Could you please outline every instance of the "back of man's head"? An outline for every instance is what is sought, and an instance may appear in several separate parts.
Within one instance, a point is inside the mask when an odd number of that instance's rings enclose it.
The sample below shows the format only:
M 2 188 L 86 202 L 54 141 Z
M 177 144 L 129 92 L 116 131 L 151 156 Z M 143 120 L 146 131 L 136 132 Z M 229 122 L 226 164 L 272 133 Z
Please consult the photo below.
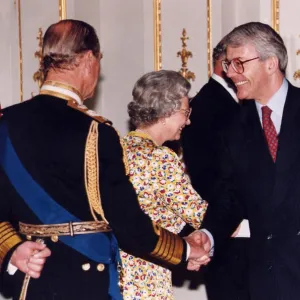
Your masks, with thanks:
M 213 72 L 218 75 L 222 77 L 226 76 L 225 75 L 222 68 L 222 59 L 223 61 L 226 57 L 226 46 L 224 42 L 224 37 L 216 46 L 215 48 L 214 46 L 212 58 L 213 58 Z
M 43 41 L 43 48 L 42 69 L 45 77 L 50 69 L 62 69 L 69 70 L 76 66 L 76 58 L 77 56 L 90 50 L 96 58 L 100 54 L 100 44 L 95 29 L 90 25 L 82 21 L 67 19 L 51 25 L 45 33 Z
M 213 61 L 213 65 L 215 68 L 216 62 L 220 60 L 225 59 L 226 53 L 226 47 L 222 39 L 213 49 L 213 56 L 212 54 Z

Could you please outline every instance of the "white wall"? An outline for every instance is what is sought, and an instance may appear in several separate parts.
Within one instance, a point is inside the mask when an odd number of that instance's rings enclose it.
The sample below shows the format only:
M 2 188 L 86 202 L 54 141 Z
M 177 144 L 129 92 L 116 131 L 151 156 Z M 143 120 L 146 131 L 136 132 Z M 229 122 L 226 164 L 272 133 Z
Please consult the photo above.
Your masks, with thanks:
M 19 94 L 15 92 L 19 89 L 18 70 L 18 64 L 15 63 L 20 60 L 18 60 L 18 48 L 14 45 L 17 45 L 18 40 L 17 23 L 17 10 L 12 0 L 2 0 L 0 8 L 0 34 L 1 38 L 0 49 L 0 93 L 1 97 L 0 99 L 0 103 L 3 107 L 11 105 L 14 103 L 13 99 L 18 98 Z

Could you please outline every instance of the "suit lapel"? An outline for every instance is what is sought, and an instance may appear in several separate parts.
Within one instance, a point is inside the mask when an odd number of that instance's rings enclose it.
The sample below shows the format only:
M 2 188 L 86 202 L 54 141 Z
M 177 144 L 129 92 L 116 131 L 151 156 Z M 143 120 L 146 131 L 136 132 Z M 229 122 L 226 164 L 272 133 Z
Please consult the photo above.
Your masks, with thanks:
M 274 208 L 275 208 L 286 199 L 286 196 L 294 177 L 298 167 L 297 159 L 299 159 L 300 149 L 300 120 L 299 116 L 300 104 L 300 90 L 289 84 L 288 92 L 286 102 L 284 108 L 281 129 L 279 136 L 278 150 L 276 162 L 276 183 L 275 183 L 273 196 L 274 200 Z
M 279 136 L 279 140 L 277 157 L 276 162 L 276 169 L 280 172 L 284 171 L 289 169 L 291 165 L 299 154 L 300 150 L 300 121 L 299 117 L 300 101 L 300 93 L 298 89 L 289 84 L 288 92 L 283 114 L 281 129 Z

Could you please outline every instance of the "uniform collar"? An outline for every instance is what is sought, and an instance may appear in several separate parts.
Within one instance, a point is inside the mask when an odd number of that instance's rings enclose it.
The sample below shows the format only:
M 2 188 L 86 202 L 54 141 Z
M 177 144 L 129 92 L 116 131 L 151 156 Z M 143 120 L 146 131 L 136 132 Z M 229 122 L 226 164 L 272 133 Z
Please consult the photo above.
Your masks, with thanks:
M 65 100 L 74 100 L 80 105 L 84 104 L 83 103 L 83 99 L 79 91 L 70 85 L 63 83 L 57 81 L 47 80 L 42 85 L 40 94 L 49 95 L 64 99 Z

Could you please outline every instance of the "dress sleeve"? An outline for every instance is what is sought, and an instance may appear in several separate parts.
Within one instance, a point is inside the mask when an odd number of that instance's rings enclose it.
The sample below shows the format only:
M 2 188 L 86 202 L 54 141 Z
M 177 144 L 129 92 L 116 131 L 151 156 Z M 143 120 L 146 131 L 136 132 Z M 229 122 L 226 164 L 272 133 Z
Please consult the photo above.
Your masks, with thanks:
M 206 201 L 202 199 L 192 186 L 188 175 L 185 173 L 183 165 L 176 154 L 170 149 L 166 147 L 162 147 L 156 152 L 160 157 L 159 161 L 161 162 L 158 172 L 158 176 L 160 179 L 159 195 L 161 199 L 165 204 L 175 214 L 184 220 L 188 224 L 197 229 L 200 227 L 208 205 Z

